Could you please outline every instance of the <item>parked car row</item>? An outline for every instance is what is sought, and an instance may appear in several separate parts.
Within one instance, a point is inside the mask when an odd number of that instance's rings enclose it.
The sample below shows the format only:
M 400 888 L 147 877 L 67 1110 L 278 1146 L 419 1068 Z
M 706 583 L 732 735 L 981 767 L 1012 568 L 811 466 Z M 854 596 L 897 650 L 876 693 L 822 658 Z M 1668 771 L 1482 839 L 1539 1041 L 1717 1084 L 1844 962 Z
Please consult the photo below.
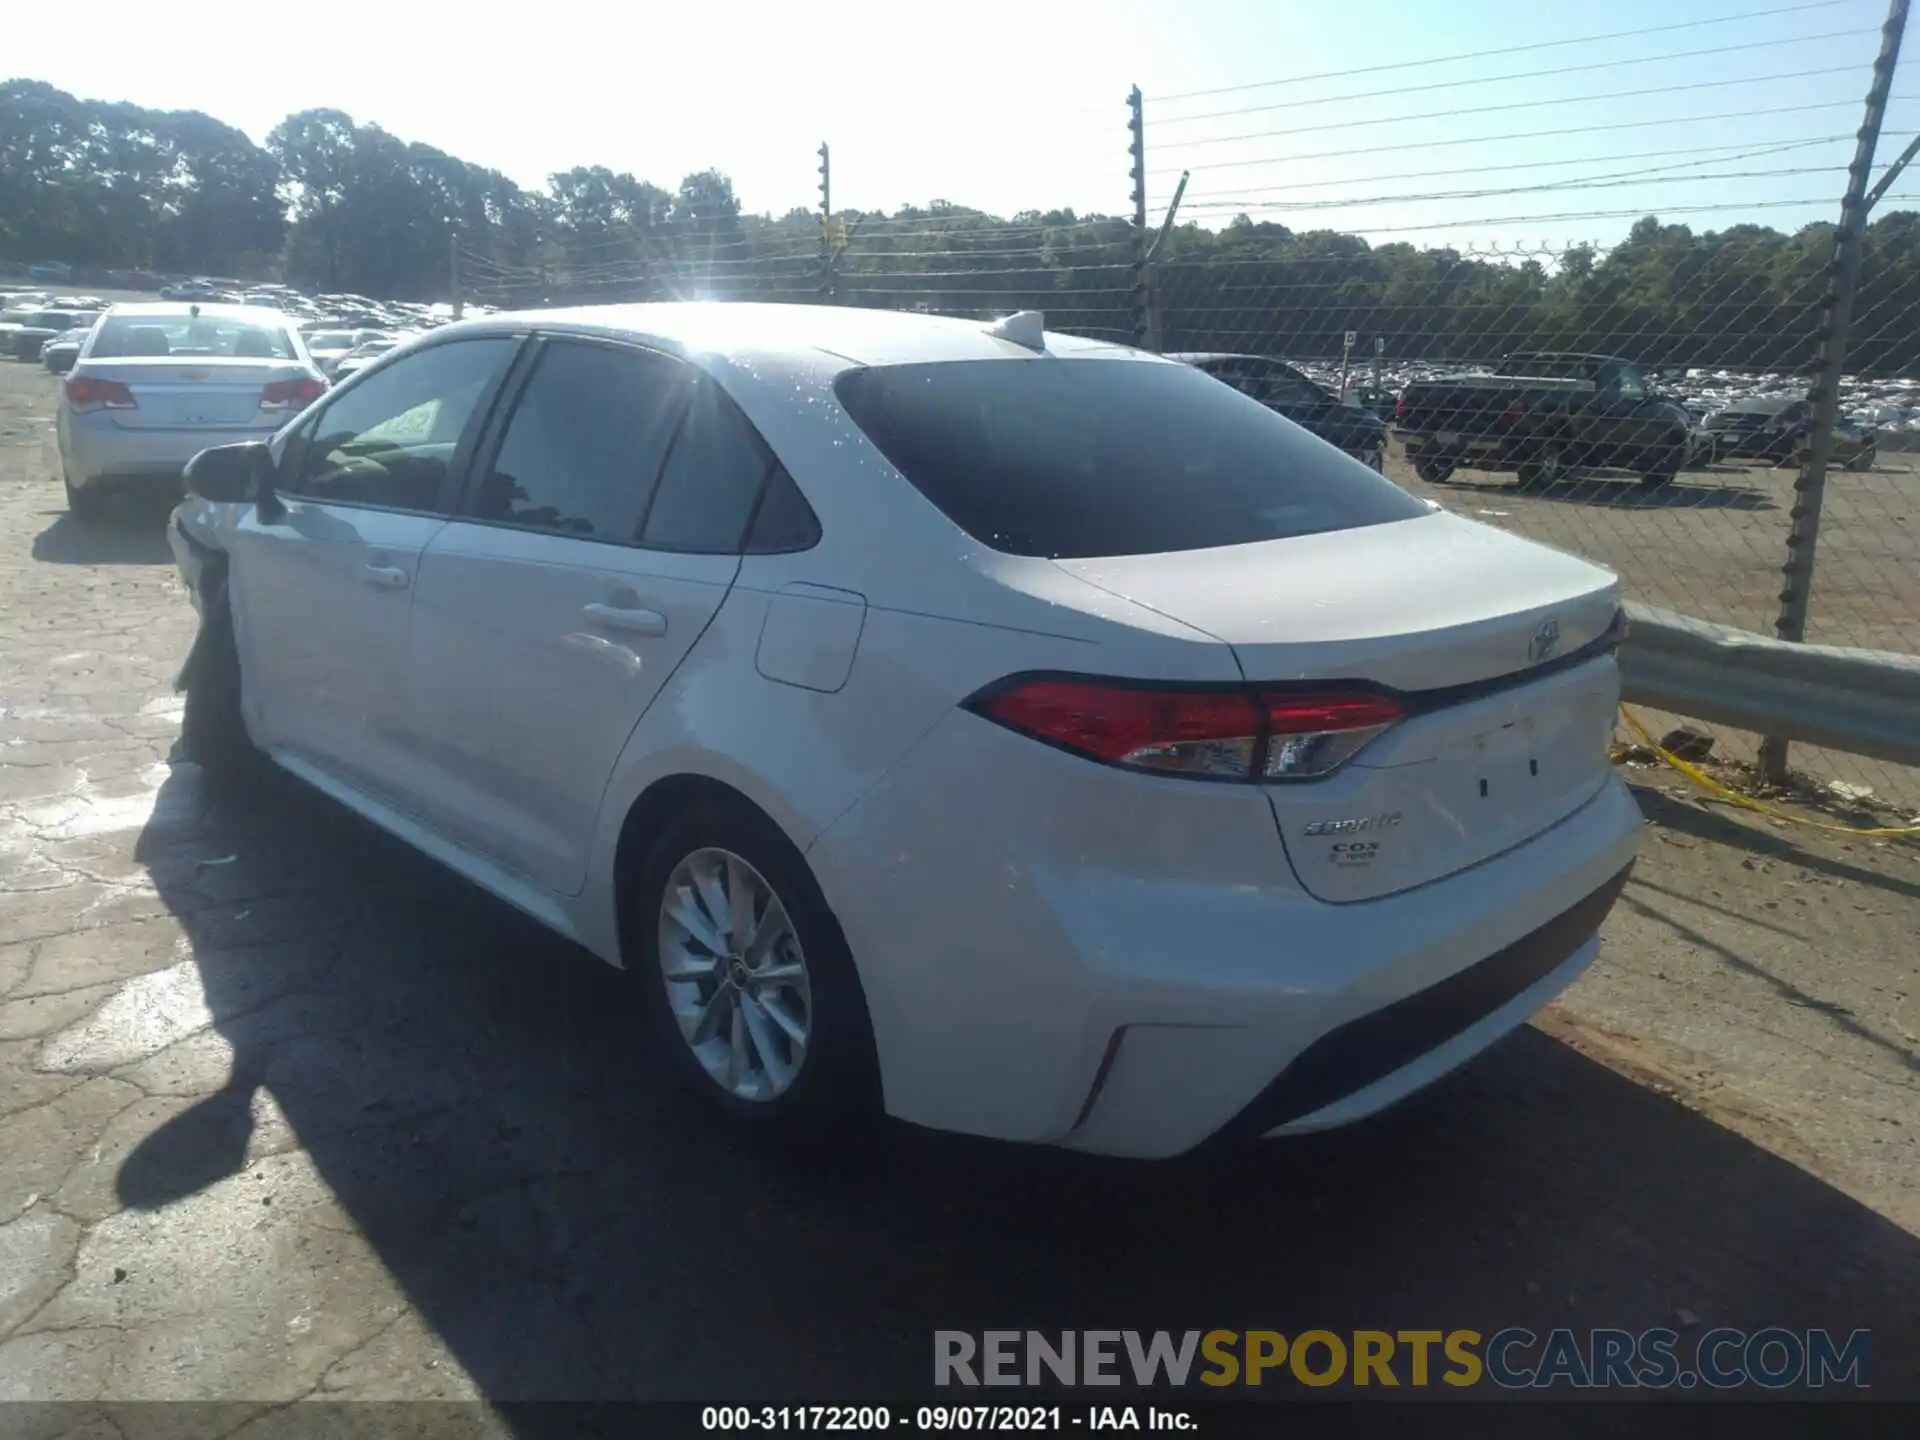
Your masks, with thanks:
M 105 302 L 90 296 L 50 296 L 40 292 L 18 292 L 0 297 L 0 353 L 15 359 L 40 361 L 45 344 L 76 329 L 91 325 L 105 309 Z
M 320 321 L 332 328 L 391 331 L 427 329 L 452 319 L 451 305 L 385 300 L 349 293 L 306 293 L 284 284 L 252 283 L 206 277 L 174 282 L 160 289 L 160 299 L 274 309 L 300 322 Z M 471 307 L 476 314 L 485 312 L 483 308 Z

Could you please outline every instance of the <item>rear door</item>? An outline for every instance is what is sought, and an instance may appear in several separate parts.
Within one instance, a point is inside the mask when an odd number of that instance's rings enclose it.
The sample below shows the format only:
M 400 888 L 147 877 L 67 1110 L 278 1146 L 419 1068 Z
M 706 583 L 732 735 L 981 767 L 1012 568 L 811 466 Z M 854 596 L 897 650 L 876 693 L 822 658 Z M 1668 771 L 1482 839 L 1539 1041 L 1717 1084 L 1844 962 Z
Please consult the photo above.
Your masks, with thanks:
M 674 358 L 630 346 L 556 336 L 545 343 L 477 462 L 461 512 L 425 549 L 415 603 L 412 734 L 430 822 L 451 838 L 559 894 L 579 891 L 605 784 L 628 737 L 716 614 L 738 571 L 742 539 L 772 458 L 711 379 Z
M 434 344 L 326 400 L 281 443 L 277 482 L 282 508 L 264 514 L 248 505 L 228 538 L 235 620 L 255 737 L 286 757 L 313 766 L 352 787 L 405 807 L 412 784 L 401 736 L 410 698 L 409 618 L 421 550 L 445 523 L 460 467 L 475 441 L 486 403 L 521 341 L 496 335 Z

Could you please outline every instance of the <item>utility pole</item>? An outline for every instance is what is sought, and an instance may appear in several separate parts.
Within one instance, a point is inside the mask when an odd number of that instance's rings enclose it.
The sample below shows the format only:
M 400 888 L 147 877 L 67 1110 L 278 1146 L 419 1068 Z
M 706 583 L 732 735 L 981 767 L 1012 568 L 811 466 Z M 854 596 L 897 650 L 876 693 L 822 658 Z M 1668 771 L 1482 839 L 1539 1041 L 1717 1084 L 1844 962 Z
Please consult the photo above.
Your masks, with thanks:
M 1133 277 L 1132 292 L 1133 326 L 1136 343 L 1149 350 L 1158 350 L 1159 330 L 1150 268 L 1146 186 L 1143 94 L 1136 84 L 1130 90 L 1128 98 L 1133 214 Z
M 464 307 L 459 233 L 456 229 L 451 235 L 449 242 L 449 266 L 451 299 L 453 319 L 457 321 L 463 318 Z
M 1910 0 L 1890 0 L 1841 209 L 1819 342 L 1816 379 L 1810 394 L 1814 415 L 1807 453 L 1795 485 L 1776 632 L 1781 640 L 1804 642 L 1827 470 L 1838 413 L 1840 380 L 1846 356 L 1852 309 L 1862 266 L 1863 234 L 1870 206 L 1869 180 L 1908 17 Z M 1788 739 L 1777 736 L 1765 737 L 1759 752 L 1760 773 L 1769 783 L 1784 783 L 1788 773 Z
M 833 303 L 836 293 L 836 256 L 833 243 L 832 223 L 830 156 L 829 145 L 823 141 L 819 147 L 820 231 L 821 277 L 819 288 L 822 302 Z

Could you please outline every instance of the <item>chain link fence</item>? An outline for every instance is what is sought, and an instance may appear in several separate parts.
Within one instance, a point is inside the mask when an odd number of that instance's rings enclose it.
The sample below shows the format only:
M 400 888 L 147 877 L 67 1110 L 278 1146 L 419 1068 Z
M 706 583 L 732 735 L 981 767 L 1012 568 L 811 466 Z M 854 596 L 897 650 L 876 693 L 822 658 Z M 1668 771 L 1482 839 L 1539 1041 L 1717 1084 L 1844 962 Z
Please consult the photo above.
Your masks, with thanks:
M 1387 428 L 1386 473 L 1455 511 L 1595 559 L 1619 571 L 1633 599 L 1773 635 L 1805 455 L 1816 426 L 1812 395 L 1837 282 L 1836 237 L 1869 83 L 1877 78 L 1882 162 L 1920 140 L 1920 92 L 1893 69 L 1906 3 L 1881 0 L 1821 0 L 1482 55 L 1448 56 L 1181 95 L 1139 95 L 1115 106 L 1116 178 L 1131 153 L 1128 212 L 1112 217 L 1053 211 L 998 217 L 957 205 L 665 218 L 640 210 L 601 230 L 464 246 L 460 280 L 469 301 L 514 308 L 665 299 L 769 300 L 877 306 L 984 318 L 1040 308 L 1052 328 L 1189 354 L 1237 355 L 1264 363 L 1241 374 L 1282 409 L 1304 376 L 1337 402 L 1374 411 Z M 1920 185 L 1896 179 L 1861 217 L 1861 250 L 1804 639 L 1912 653 L 1920 630 L 1920 213 Z M 1920 772 L 1796 746 L 1793 766 L 1842 799 L 1882 802 L 1904 817 L 1920 811 Z M 1720 731 L 1718 755 L 1753 761 L 1757 738 Z M 1587 239 L 1530 239 L 1549 229 Z

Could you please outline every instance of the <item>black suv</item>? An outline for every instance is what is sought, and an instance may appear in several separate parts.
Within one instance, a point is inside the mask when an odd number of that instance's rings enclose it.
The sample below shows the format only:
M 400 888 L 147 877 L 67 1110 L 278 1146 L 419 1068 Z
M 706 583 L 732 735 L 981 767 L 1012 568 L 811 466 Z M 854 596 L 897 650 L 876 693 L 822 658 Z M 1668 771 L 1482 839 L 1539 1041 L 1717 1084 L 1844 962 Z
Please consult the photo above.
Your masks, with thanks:
M 1372 411 L 1342 402 L 1337 396 L 1286 362 L 1265 357 L 1230 353 L 1178 353 L 1165 356 L 1193 366 L 1241 391 L 1312 433 L 1377 470 L 1382 470 L 1388 426 Z

